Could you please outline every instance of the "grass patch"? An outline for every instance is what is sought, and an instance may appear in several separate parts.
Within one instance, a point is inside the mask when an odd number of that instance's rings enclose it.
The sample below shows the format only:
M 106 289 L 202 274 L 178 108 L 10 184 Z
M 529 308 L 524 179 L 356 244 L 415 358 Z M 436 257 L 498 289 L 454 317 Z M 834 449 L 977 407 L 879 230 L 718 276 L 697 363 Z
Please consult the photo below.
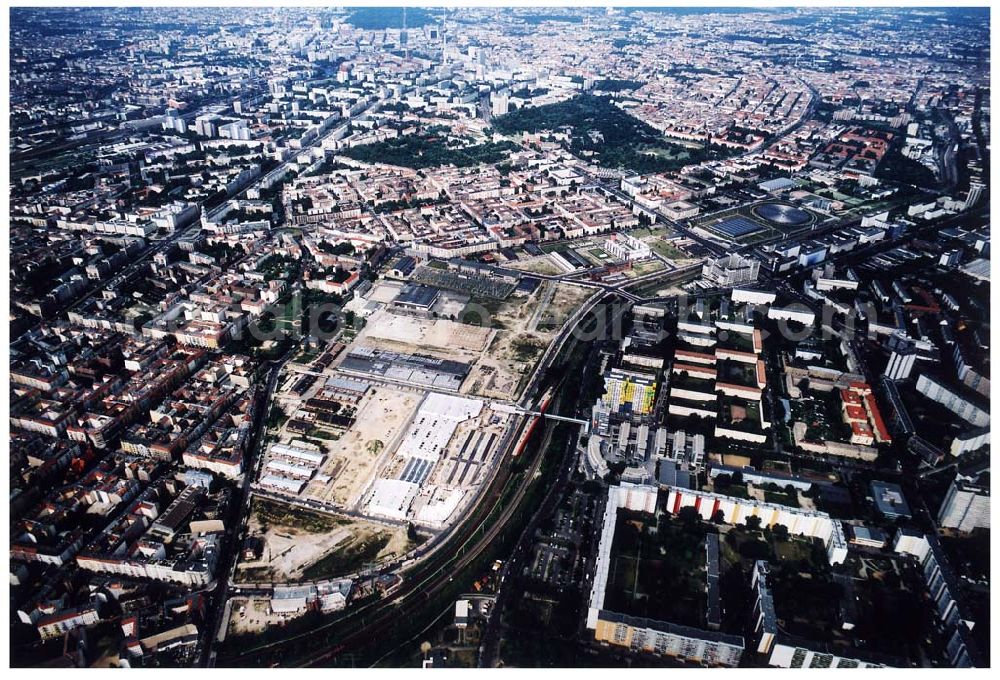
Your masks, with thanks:
M 796 494 L 789 494 L 786 492 L 780 492 L 765 490 L 764 495 L 765 502 L 772 503 L 794 508 L 800 508 Z
M 501 329 L 505 326 L 496 318 L 505 301 L 501 299 L 482 297 L 472 297 L 460 313 L 456 320 L 463 323 L 479 327 L 487 327 Z
M 682 250 L 662 240 L 658 239 L 648 244 L 656 254 L 669 260 L 685 260 L 690 256 Z
M 300 508 L 281 504 L 276 502 L 254 498 L 252 507 L 252 511 L 262 525 L 276 525 L 284 527 L 299 529 L 311 533 L 327 533 L 337 526 L 348 523 L 348 520 L 331 517 Z
M 701 626 L 706 604 L 705 563 L 706 559 L 704 543 L 706 530 L 702 524 L 671 519 L 668 515 L 661 515 L 659 521 L 646 515 L 622 510 L 619 514 L 611 553 L 612 561 L 605 604 L 606 609 L 620 613 L 688 625 Z
M 341 576 L 359 571 L 368 564 L 375 562 L 378 555 L 390 541 L 390 534 L 379 532 L 365 540 L 353 540 L 347 544 L 338 547 L 302 571 L 302 575 L 305 580 Z
M 537 341 L 529 337 L 522 336 L 512 340 L 511 345 L 515 360 L 521 363 L 528 363 L 533 361 L 539 357 L 544 350 L 544 346 Z

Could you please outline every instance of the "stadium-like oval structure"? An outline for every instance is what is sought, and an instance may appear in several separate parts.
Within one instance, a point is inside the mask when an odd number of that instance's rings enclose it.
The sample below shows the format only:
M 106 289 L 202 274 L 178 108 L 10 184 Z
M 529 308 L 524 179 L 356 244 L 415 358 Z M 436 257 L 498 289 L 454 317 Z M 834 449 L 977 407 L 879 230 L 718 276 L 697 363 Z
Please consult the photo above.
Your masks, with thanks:
M 786 203 L 768 202 L 753 207 L 751 211 L 755 216 L 775 225 L 790 226 L 803 226 L 813 221 L 815 217 L 807 211 Z

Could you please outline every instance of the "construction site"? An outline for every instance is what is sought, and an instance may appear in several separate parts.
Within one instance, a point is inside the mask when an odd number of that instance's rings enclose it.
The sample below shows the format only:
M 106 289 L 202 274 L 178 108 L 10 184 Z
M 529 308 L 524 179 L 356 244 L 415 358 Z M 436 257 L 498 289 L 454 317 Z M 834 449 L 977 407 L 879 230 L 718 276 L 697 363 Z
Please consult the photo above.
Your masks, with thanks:
M 506 299 L 479 299 L 489 316 L 483 323 L 465 323 L 428 312 L 442 303 L 462 313 L 477 304 L 477 297 L 411 284 L 378 286 L 365 301 L 366 321 L 348 344 L 334 342 L 286 364 L 272 403 L 265 443 L 253 484 L 255 499 L 294 511 L 284 522 L 253 518 L 249 533 L 263 540 L 261 555 L 240 565 L 245 580 L 304 580 L 341 574 L 346 567 L 358 567 L 348 554 L 358 552 L 373 563 L 400 556 L 421 540 L 445 529 L 466 511 L 492 477 L 507 429 L 518 419 L 513 405 L 543 354 L 571 314 L 593 290 L 545 280 L 526 293 L 508 294 Z M 297 511 L 331 518 L 325 526 L 313 526 L 307 537 L 292 519 Z

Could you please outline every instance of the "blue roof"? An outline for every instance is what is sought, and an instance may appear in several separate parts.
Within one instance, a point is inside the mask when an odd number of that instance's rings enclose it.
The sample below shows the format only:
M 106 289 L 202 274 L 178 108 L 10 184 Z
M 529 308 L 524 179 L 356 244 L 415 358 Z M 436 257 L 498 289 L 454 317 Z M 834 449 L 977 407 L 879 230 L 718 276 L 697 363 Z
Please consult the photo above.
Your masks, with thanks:
M 872 481 L 870 486 L 876 506 L 885 517 L 911 517 L 912 513 L 899 485 L 880 481 Z
M 398 304 L 412 305 L 420 307 L 430 307 L 437 298 L 439 292 L 437 288 L 426 286 L 405 285 L 397 295 L 394 302 Z
M 730 217 L 710 227 L 713 230 L 723 234 L 732 238 L 736 238 L 763 230 L 763 227 L 757 223 L 743 217 Z

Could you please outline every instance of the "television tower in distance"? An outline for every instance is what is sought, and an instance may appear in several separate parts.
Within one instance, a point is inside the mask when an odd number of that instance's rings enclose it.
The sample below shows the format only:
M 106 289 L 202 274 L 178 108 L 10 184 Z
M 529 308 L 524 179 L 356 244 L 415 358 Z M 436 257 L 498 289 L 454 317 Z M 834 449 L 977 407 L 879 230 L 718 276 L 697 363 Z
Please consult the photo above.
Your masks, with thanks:
M 408 62 L 409 57 L 407 26 L 407 18 L 406 7 L 404 4 L 403 9 L 403 23 L 401 36 L 401 40 L 405 42 L 404 53 L 404 59 Z

